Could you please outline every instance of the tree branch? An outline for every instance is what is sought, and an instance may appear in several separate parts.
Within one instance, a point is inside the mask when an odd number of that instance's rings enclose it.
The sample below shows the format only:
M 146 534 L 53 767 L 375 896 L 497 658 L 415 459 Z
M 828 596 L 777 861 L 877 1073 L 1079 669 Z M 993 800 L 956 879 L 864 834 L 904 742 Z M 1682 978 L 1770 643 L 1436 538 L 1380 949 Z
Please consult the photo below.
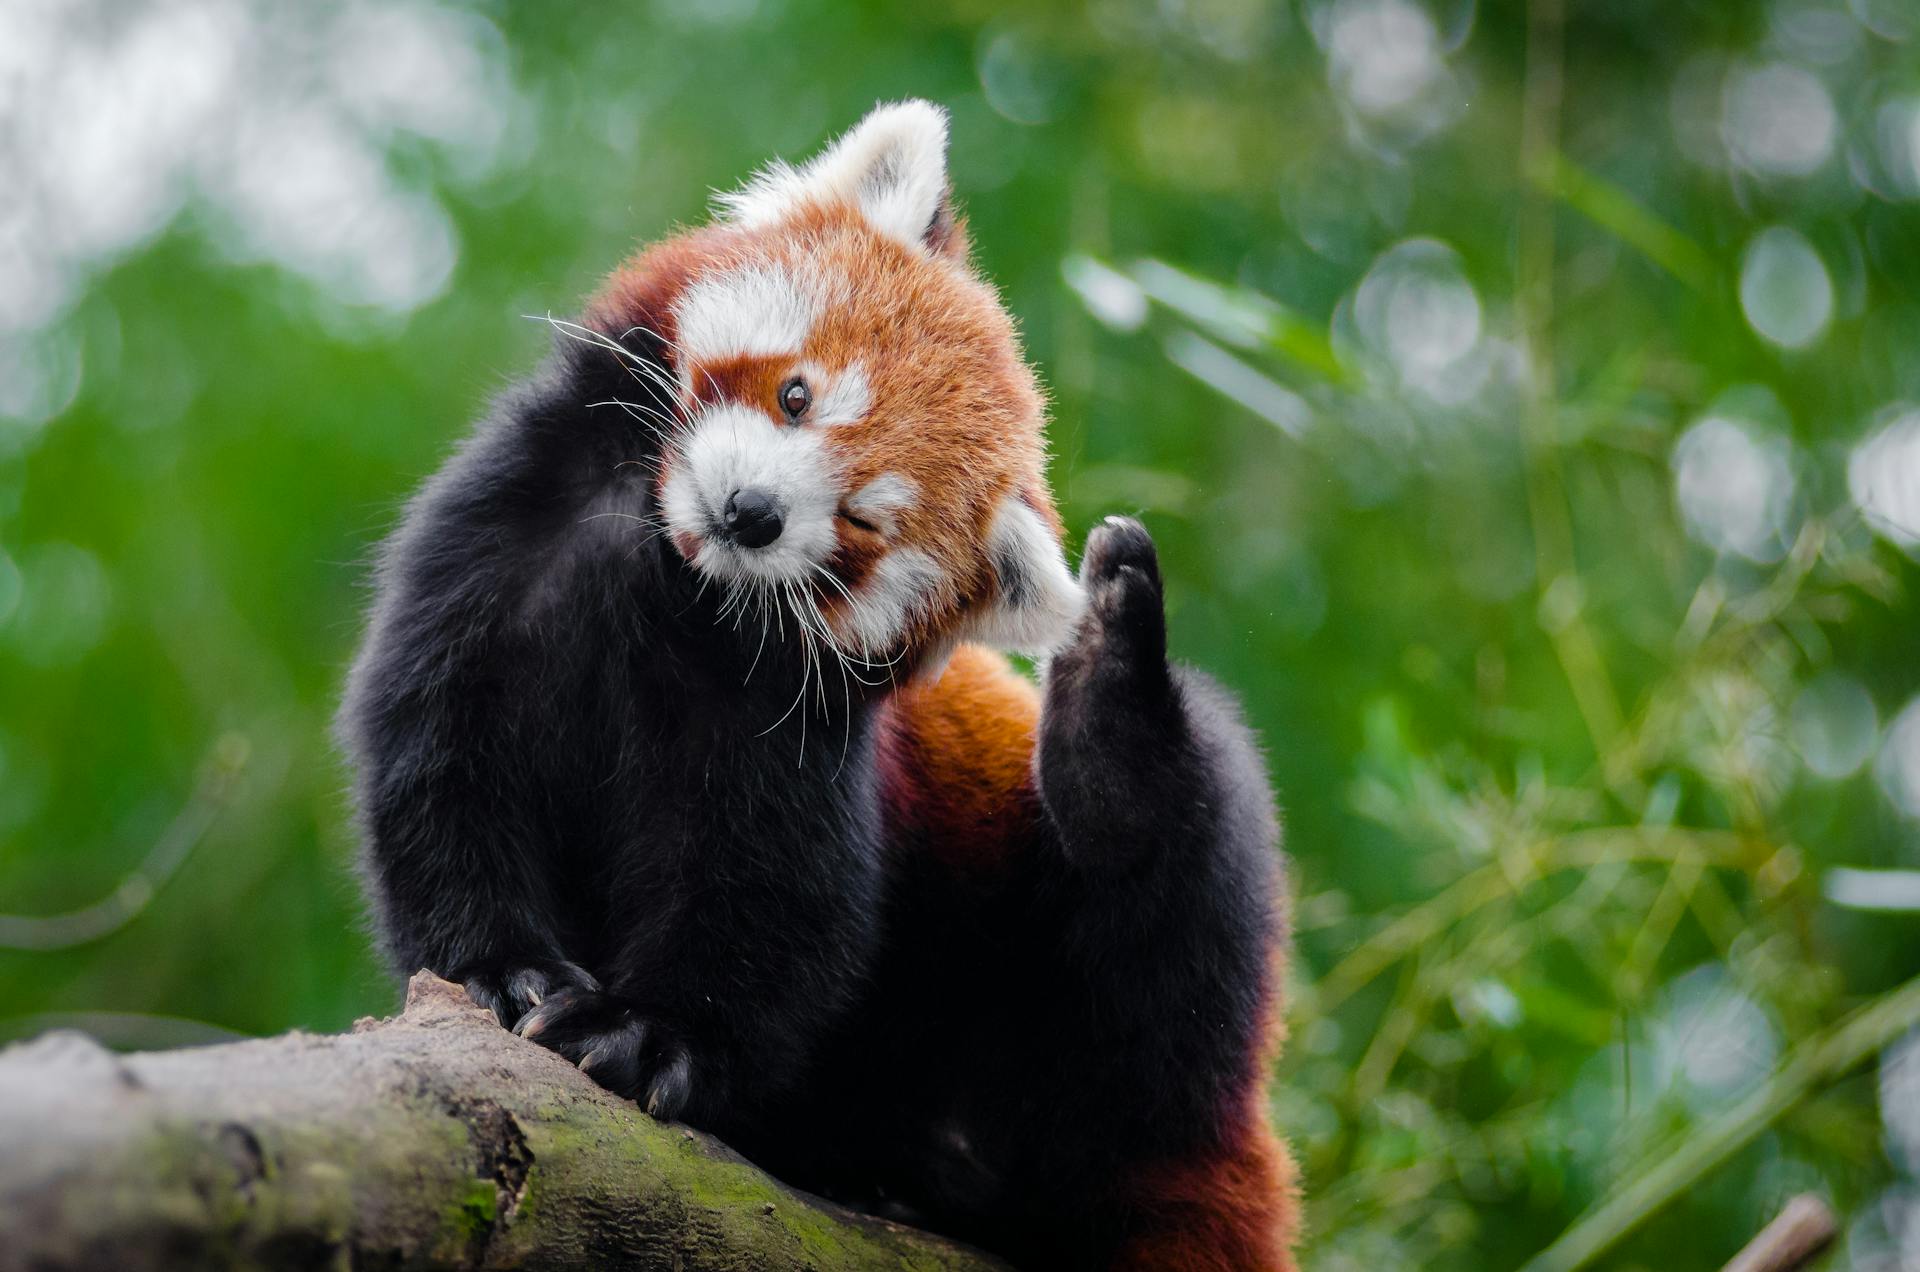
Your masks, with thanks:
M 1837 1222 L 1833 1211 L 1823 1198 L 1811 1193 L 1797 1195 L 1789 1200 L 1778 1216 L 1725 1267 L 1721 1272 L 1792 1272 L 1805 1267 L 1831 1244 L 1837 1235 Z
M 779 1184 L 707 1136 L 651 1120 L 550 1053 L 501 1029 L 457 987 L 423 972 L 410 982 L 404 1014 L 336 1037 L 299 1034 L 190 1050 L 117 1057 L 83 1035 L 61 1032 L 0 1052 L 0 1270 L 318 1267 L 759 1270 L 836 1268 L 979 1272 L 1002 1266 L 982 1254 L 909 1228 L 853 1214 Z

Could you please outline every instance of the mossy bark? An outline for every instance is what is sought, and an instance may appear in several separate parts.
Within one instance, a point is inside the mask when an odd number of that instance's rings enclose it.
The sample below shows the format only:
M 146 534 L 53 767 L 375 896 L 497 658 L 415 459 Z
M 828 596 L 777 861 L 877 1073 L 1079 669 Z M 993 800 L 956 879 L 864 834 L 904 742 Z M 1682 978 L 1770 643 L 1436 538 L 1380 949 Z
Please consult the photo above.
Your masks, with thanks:
M 971 1272 L 1002 1266 L 979 1253 L 915 1230 L 857 1215 L 784 1187 L 707 1136 L 653 1120 L 602 1090 L 558 1057 L 501 1029 L 455 986 L 424 973 L 413 978 L 403 1015 L 337 1036 L 291 1035 L 194 1050 L 117 1057 L 82 1035 L 61 1032 L 0 1052 L 0 1270 L 234 1268 L 495 1268 L 719 1270 L 882 1269 Z

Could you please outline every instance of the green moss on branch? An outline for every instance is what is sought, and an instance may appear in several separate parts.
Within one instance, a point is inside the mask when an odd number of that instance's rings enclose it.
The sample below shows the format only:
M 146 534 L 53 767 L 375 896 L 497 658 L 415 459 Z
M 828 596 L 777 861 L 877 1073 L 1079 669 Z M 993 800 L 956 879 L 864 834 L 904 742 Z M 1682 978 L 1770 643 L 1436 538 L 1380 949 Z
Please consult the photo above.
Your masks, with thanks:
M 784 1187 L 704 1135 L 655 1121 L 601 1090 L 563 1060 L 500 1029 L 456 987 L 423 973 L 412 980 L 404 1014 L 339 1036 L 291 1035 L 189 1051 L 116 1057 L 79 1034 L 54 1034 L 0 1054 L 0 1270 L 334 1267 L 753 1270 L 909 1268 L 928 1272 L 977 1272 L 1000 1265 L 978 1253 L 906 1227 L 855 1215 Z

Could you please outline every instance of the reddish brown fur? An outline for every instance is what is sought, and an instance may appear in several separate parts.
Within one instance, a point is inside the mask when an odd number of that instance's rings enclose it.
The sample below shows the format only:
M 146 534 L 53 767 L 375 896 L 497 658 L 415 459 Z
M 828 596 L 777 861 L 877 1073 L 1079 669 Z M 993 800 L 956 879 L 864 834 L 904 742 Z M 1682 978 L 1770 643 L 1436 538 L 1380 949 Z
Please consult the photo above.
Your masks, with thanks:
M 693 402 L 707 404 L 725 401 L 757 406 L 776 423 L 786 423 L 778 407 L 778 396 L 781 388 L 791 377 L 790 359 L 757 357 L 742 357 L 723 361 L 703 363 L 693 377 L 689 395 Z
M 1040 699 L 1033 683 L 1016 674 L 998 654 L 977 646 L 962 645 L 937 683 L 909 685 L 888 701 L 882 727 L 883 784 L 899 823 L 923 834 L 943 861 L 958 869 L 990 868 L 1010 851 L 1039 813 L 1031 765 Z
M 1139 1220 L 1112 1267 L 1118 1272 L 1293 1272 L 1298 1207 L 1296 1171 L 1290 1155 L 1257 1108 L 1241 1113 L 1244 1136 L 1237 1147 L 1212 1159 L 1176 1163 L 1141 1175 L 1133 1194 Z M 1249 1088 L 1249 1100 L 1266 1100 L 1263 1084 Z

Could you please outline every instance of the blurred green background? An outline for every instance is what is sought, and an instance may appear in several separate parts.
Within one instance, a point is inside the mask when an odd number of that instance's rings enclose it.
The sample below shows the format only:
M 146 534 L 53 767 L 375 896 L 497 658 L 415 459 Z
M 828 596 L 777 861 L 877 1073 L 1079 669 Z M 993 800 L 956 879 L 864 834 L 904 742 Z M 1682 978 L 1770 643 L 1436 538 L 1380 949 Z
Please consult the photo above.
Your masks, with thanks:
M 924 94 L 953 110 L 953 171 L 986 269 L 1002 287 L 1054 397 L 1054 481 L 1075 536 L 1108 511 L 1142 511 L 1163 547 L 1176 649 L 1244 694 L 1287 812 L 1297 899 L 1294 1037 L 1273 1098 L 1307 1171 L 1310 1269 L 1716 1268 L 1795 1191 L 1829 1196 L 1846 1226 L 1827 1268 L 1920 1268 L 1920 766 L 1920 10 L 1909 0 L 1131 0 L 859 7 L 798 0 L 452 7 L 398 0 L 304 7 L 265 0 L 11 0 L 0 12 L 0 1039 L 73 1023 L 127 1047 L 347 1024 L 396 1000 L 362 933 L 331 713 L 357 631 L 367 552 L 491 394 L 539 358 L 549 332 L 524 316 L 566 312 L 633 245 L 703 217 L 706 197 L 774 154 L 801 157 L 880 99 Z

